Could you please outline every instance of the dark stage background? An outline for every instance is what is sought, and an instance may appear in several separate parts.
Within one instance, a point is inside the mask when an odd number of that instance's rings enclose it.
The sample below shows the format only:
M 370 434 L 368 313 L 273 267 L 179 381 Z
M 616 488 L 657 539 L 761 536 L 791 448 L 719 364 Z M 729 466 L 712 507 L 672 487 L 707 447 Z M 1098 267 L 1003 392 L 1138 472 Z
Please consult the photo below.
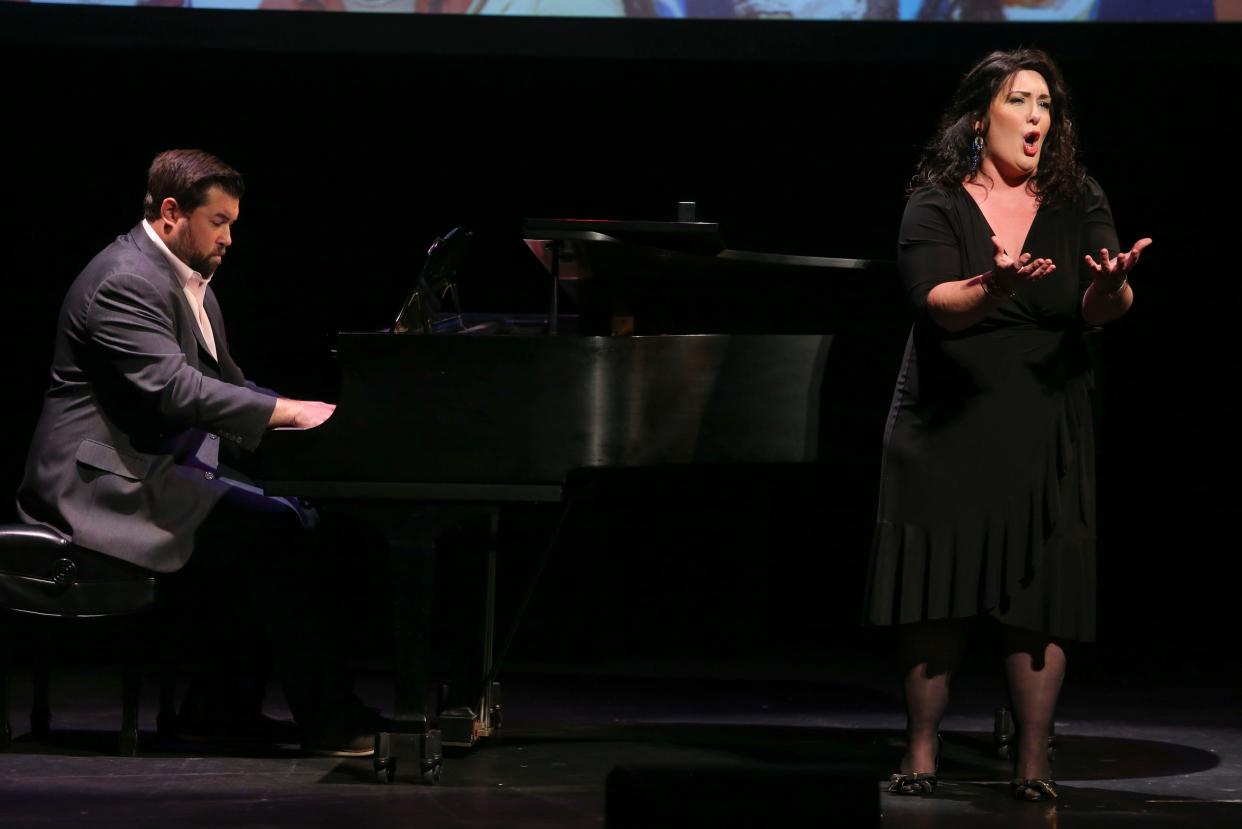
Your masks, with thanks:
M 43 390 L 57 308 L 64 289 L 92 255 L 139 220 L 146 165 L 156 151 L 177 145 L 209 148 L 245 173 L 248 187 L 232 248 L 216 282 L 234 353 L 252 378 L 295 396 L 332 397 L 335 379 L 329 352 L 334 331 L 380 329 L 390 320 L 431 239 L 458 224 L 472 225 L 484 243 L 468 262 L 462 286 L 475 309 L 537 310 L 544 296 L 518 235 L 524 217 L 559 216 L 673 219 L 678 200 L 696 200 L 702 217 L 720 222 L 732 247 L 835 256 L 892 259 L 905 182 L 960 74 L 990 48 L 1037 44 L 1059 57 L 1071 86 L 1087 164 L 1111 196 L 1123 245 L 1147 234 L 1156 239 L 1135 277 L 1137 306 L 1101 338 L 1101 631 L 1103 643 L 1159 670 L 1220 653 L 1221 636 L 1241 619 L 1235 595 L 1242 571 L 1232 537 L 1239 463 L 1235 359 L 1238 303 L 1236 178 L 1242 82 L 1235 25 L 925 25 L 711 22 L 352 19 L 129 9 L 81 9 L 71 25 L 63 10 L 0 5 L 0 68 L 5 79 L 1 339 L 5 382 L 0 491 L 14 490 Z M 887 285 L 853 295 L 851 346 L 843 349 L 828 397 L 827 461 L 820 480 L 670 506 L 653 497 L 576 513 L 516 648 L 524 658 L 593 659 L 636 653 L 738 652 L 881 647 L 883 637 L 857 627 L 886 406 L 907 324 Z M 508 605 L 551 515 L 537 510 L 516 516 L 505 529 L 514 554 L 503 563 Z M 358 552 L 363 583 L 378 581 L 377 558 Z M 13 514 L 6 494 L 0 519 Z

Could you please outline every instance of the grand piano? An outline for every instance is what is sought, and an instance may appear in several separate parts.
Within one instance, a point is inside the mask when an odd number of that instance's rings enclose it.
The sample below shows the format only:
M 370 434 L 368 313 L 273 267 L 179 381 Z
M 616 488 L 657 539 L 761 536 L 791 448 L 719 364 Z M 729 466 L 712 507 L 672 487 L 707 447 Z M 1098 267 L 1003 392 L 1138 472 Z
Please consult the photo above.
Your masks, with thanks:
M 824 384 L 839 333 L 859 315 L 863 301 L 886 292 L 891 262 L 738 252 L 727 248 L 716 225 L 707 223 L 528 220 L 524 227 L 525 244 L 544 269 L 548 313 L 541 315 L 469 314 L 457 307 L 457 271 L 467 234 L 460 230 L 433 245 L 422 273 L 389 333 L 340 333 L 336 346 L 342 386 L 335 415 L 316 430 L 274 432 L 265 439 L 259 469 L 268 493 L 304 497 L 361 516 L 380 531 L 388 543 L 394 592 L 395 731 L 376 735 L 376 779 L 388 783 L 401 767 L 430 782 L 439 778 L 444 745 L 465 747 L 499 727 L 500 709 L 496 677 L 517 624 L 497 648 L 494 623 L 495 551 L 492 544 L 486 564 L 482 652 L 466 704 L 440 711 L 435 726 L 425 707 L 437 536 L 465 515 L 496 515 L 509 504 L 560 504 L 560 516 L 535 573 L 541 572 L 570 507 L 590 484 L 592 472 L 708 468 L 752 477 L 754 469 L 821 463 Z M 529 585 L 517 615 L 519 620 L 534 584 Z

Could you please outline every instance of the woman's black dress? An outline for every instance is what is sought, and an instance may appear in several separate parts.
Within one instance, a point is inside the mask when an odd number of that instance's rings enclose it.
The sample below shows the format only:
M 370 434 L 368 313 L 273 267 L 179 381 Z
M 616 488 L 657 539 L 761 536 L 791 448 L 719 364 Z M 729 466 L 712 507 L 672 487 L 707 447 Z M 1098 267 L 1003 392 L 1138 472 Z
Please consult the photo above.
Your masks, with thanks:
M 1115 255 L 1118 245 L 1109 204 L 1097 183 L 1088 177 L 1076 202 L 1039 208 L 1022 251 L 1053 260 L 1058 269 L 1005 302 L 982 321 L 959 333 L 945 332 L 925 312 L 926 296 L 937 283 L 976 276 L 993 268 L 992 229 L 966 189 L 921 188 L 909 198 L 900 230 L 899 274 L 916 315 L 886 428 L 877 525 L 873 541 L 865 613 L 870 624 L 894 624 L 991 614 L 1008 624 L 1070 639 L 1093 640 L 1095 629 L 1095 541 L 1092 382 L 1080 301 L 1091 276 L 1082 255 L 1098 256 L 1103 246 Z

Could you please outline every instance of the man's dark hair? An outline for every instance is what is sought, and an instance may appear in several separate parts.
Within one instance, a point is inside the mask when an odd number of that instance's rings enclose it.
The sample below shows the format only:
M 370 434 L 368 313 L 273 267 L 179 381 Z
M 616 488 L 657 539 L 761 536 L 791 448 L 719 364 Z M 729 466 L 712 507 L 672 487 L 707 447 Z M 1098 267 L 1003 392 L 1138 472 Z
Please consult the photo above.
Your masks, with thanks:
M 175 149 L 162 152 L 155 157 L 149 168 L 147 190 L 144 200 L 144 217 L 149 220 L 159 218 L 162 202 L 167 198 L 174 198 L 182 211 L 191 212 L 206 202 L 207 191 L 213 186 L 218 186 L 232 197 L 240 199 L 244 191 L 244 183 L 240 173 L 211 154 L 198 149 Z
M 1052 100 L 1049 126 L 1038 168 L 1027 184 L 1043 203 L 1050 205 L 1077 199 L 1086 172 L 1079 163 L 1076 136 L 1070 113 L 1069 96 L 1059 69 L 1045 52 L 1035 49 L 992 52 L 968 71 L 960 83 L 948 109 L 943 115 L 935 137 L 926 147 L 910 186 L 911 190 L 929 186 L 947 188 L 959 186 L 964 181 L 975 181 L 983 173 L 970 171 L 970 153 L 975 134 L 974 124 L 981 121 L 983 133 L 988 131 L 990 104 L 1020 70 L 1036 71 L 1046 80 Z

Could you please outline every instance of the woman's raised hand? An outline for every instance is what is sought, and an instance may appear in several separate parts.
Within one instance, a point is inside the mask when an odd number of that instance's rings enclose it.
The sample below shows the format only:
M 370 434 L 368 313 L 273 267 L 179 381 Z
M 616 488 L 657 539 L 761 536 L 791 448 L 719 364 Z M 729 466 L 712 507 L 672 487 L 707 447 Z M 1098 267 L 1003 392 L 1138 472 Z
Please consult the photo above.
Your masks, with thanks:
M 1094 272 L 1093 281 L 1098 289 L 1110 295 L 1120 291 L 1128 279 L 1128 273 L 1138 263 L 1142 250 L 1152 243 L 1152 238 L 1142 238 L 1135 243 L 1129 252 L 1120 253 L 1115 257 L 1110 257 L 1106 248 L 1100 249 L 1100 260 L 1098 261 L 1088 254 L 1084 257 L 1087 264 Z
M 994 267 L 991 278 L 1007 293 L 1012 294 L 1029 283 L 1036 281 L 1054 272 L 1056 267 L 1051 259 L 1044 258 L 1032 259 L 1031 253 L 1024 253 L 1015 260 L 1006 252 L 1000 239 L 993 235 L 992 240 L 994 247 Z

